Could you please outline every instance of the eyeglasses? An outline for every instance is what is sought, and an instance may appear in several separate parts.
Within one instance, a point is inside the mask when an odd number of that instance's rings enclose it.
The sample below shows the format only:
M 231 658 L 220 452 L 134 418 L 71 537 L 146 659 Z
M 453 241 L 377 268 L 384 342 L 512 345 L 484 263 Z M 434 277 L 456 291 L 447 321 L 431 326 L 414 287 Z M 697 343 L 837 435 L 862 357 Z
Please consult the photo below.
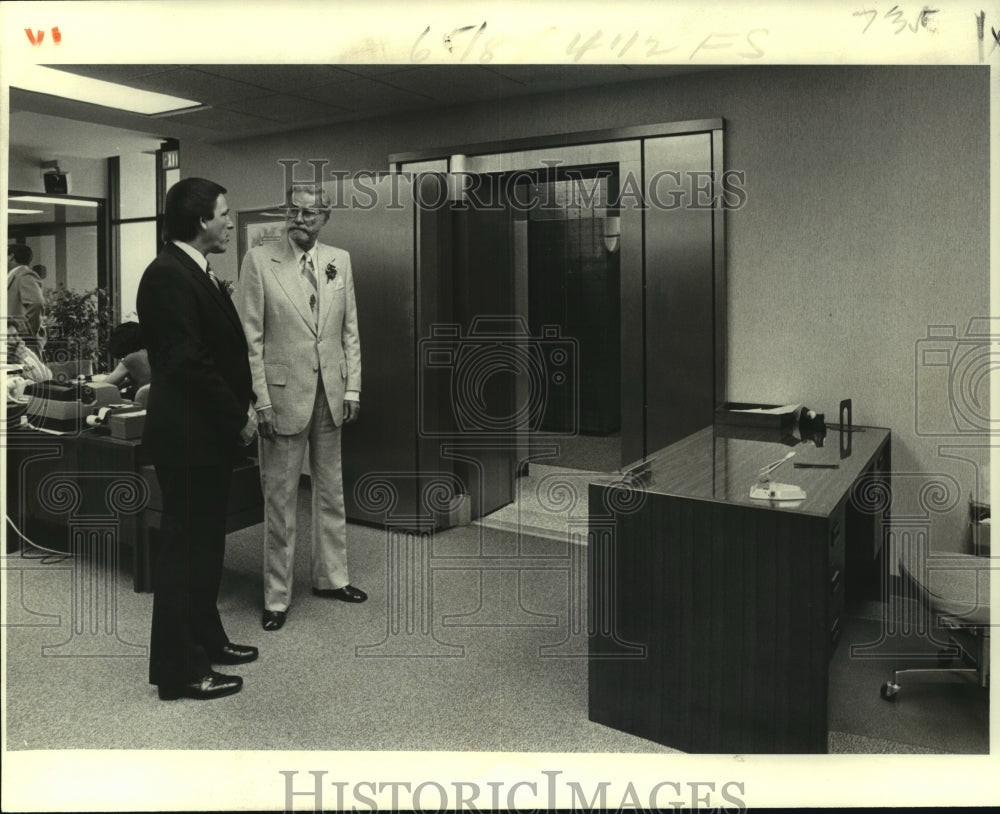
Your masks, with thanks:
M 284 207 L 282 210 L 286 219 L 295 219 L 300 216 L 304 220 L 312 220 L 329 211 L 329 208 L 293 207 Z

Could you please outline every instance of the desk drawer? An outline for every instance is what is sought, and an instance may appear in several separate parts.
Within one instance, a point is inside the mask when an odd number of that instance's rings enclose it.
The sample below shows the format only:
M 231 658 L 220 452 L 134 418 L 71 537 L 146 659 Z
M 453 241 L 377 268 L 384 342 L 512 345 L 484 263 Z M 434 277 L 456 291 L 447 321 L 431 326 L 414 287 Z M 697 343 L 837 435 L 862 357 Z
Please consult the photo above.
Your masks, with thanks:
M 845 556 L 846 548 L 845 541 L 847 534 L 847 500 L 843 500 L 830 517 L 827 528 L 828 596 L 828 611 L 827 616 L 828 622 L 832 625 L 834 620 L 839 618 L 843 613 L 845 597 Z

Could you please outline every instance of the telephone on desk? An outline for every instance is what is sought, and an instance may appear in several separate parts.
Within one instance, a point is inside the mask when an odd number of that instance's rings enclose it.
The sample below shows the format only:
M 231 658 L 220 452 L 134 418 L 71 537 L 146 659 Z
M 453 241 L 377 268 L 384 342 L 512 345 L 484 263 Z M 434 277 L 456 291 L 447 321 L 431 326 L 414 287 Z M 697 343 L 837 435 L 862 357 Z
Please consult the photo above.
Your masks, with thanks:
M 771 474 L 796 454 L 794 450 L 787 453 L 784 457 L 761 468 L 757 480 L 750 488 L 750 498 L 757 500 L 784 501 L 800 501 L 806 498 L 806 492 L 797 485 L 775 482 L 771 480 Z M 788 436 L 796 443 L 811 443 L 818 448 L 823 448 L 826 433 L 825 418 L 823 414 L 819 414 L 800 405 L 795 410 L 794 431 Z

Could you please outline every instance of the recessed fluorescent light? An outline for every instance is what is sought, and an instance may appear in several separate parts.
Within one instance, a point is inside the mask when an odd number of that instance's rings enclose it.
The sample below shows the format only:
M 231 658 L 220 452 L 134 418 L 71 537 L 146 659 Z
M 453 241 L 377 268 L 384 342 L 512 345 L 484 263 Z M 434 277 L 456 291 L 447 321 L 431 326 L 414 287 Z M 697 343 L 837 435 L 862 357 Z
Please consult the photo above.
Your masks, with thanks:
M 8 208 L 8 215 L 27 215 L 42 214 L 43 210 L 24 209 Z
M 94 201 L 73 198 L 53 197 L 46 197 L 25 195 L 23 196 L 11 197 L 7 200 L 29 203 L 51 204 L 97 208 L 98 202 Z
M 15 63 L 12 67 L 10 85 L 25 90 L 42 93 L 147 115 L 161 114 L 182 109 L 201 106 L 200 102 L 124 86 L 38 65 Z

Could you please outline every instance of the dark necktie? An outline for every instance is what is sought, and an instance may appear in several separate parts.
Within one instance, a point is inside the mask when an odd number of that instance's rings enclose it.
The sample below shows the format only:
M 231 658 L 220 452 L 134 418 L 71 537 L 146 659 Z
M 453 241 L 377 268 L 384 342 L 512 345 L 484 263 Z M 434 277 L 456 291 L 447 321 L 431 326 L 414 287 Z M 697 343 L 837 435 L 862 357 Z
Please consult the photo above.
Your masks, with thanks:
M 313 263 L 308 253 L 302 254 L 301 265 L 302 274 L 308 282 L 313 293 L 310 296 L 310 307 L 313 312 L 315 318 L 316 314 L 316 310 L 318 288 Z
M 215 285 L 221 293 L 225 293 L 223 288 L 219 279 L 210 266 L 207 266 L 206 269 L 207 274 L 210 279 Z

